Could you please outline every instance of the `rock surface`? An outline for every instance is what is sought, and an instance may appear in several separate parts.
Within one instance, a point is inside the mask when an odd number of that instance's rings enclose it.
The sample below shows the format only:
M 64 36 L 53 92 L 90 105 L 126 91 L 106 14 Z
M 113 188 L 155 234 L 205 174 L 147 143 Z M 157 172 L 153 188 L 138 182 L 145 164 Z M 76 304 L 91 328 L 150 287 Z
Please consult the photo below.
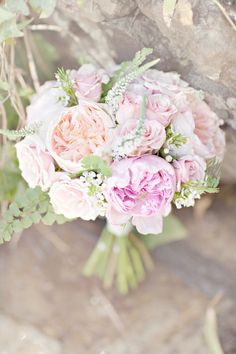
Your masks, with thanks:
M 224 176 L 227 181 L 236 181 L 236 146 L 234 142 L 236 137 L 236 97 L 236 33 L 218 6 L 211 0 L 179 0 L 170 27 L 164 21 L 162 12 L 163 0 L 71 0 L 59 0 L 53 21 L 62 28 L 62 35 L 72 39 L 68 43 L 71 52 L 75 57 L 84 56 L 101 65 L 107 66 L 131 57 L 139 49 L 145 46 L 154 48 L 153 56 L 162 58 L 157 68 L 168 71 L 176 71 L 195 88 L 203 90 L 206 94 L 206 99 L 212 107 L 225 122 L 225 128 L 228 134 L 228 149 Z M 236 18 L 236 5 L 234 1 L 220 1 L 233 22 Z

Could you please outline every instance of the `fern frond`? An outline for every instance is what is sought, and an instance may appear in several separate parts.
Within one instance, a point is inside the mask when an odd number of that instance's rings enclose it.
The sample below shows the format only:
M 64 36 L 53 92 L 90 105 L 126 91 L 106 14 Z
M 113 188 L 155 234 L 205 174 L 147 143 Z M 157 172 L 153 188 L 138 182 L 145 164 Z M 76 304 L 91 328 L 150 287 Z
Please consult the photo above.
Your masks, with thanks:
M 3 216 L 2 220 L 0 222 L 0 244 L 10 240 L 15 232 L 20 232 L 30 227 L 32 224 L 42 222 L 47 225 L 51 225 L 55 222 L 59 223 L 63 223 L 67 221 L 62 215 L 58 215 L 54 213 L 53 209 L 50 203 L 48 194 L 43 192 L 39 187 L 33 188 L 35 189 L 28 188 L 24 194 L 17 196 L 14 202 L 10 204 L 8 209 Z

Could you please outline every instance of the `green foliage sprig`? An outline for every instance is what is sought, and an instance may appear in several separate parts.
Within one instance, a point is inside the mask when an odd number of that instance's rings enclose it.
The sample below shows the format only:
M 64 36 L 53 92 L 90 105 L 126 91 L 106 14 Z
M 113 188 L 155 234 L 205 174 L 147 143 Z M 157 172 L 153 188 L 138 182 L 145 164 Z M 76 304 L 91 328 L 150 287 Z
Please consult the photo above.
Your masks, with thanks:
M 52 207 L 50 203 L 48 194 L 43 192 L 39 187 L 33 188 L 35 189 L 28 188 L 25 192 L 17 196 L 14 202 L 11 203 L 8 209 L 5 213 L 0 223 L 0 244 L 6 241 L 10 241 L 14 232 L 20 232 L 30 227 L 32 224 L 42 222 L 47 225 L 51 225 L 56 222 L 59 224 L 65 223 L 67 220 L 64 216 L 55 214 Z
M 143 48 L 141 51 L 137 52 L 134 58 L 131 62 L 127 62 L 121 66 L 120 70 L 117 71 L 113 79 L 115 82 L 114 86 L 108 91 L 104 101 L 112 108 L 114 114 L 118 108 L 119 102 L 123 96 L 128 86 L 132 81 L 143 73 L 150 68 L 158 63 L 159 59 L 154 60 L 143 65 L 141 65 L 148 55 L 152 53 L 153 50 L 149 48 Z
M 50 16 L 53 12 L 56 6 L 57 0 L 5 0 L 4 5 L 0 7 L 0 43 L 10 39 L 20 37 L 24 35 L 22 31 L 33 19 L 29 19 L 25 21 L 19 21 L 19 15 L 30 16 L 31 14 L 30 9 L 39 14 L 40 14 L 40 18 L 46 18 Z
M 173 145 L 178 148 L 183 145 L 187 143 L 187 137 L 186 137 L 183 135 L 182 134 L 173 132 L 172 128 L 169 126 L 166 130 L 166 145 L 169 146 Z
M 38 132 L 40 125 L 41 124 L 36 124 L 17 130 L 4 129 L 0 129 L 0 134 L 4 135 L 5 136 L 10 140 L 14 141 L 20 138 L 23 138 L 27 136 L 35 134 Z
M 64 101 L 63 105 L 64 104 L 69 107 L 74 106 L 78 104 L 78 100 L 75 94 L 74 85 L 74 84 L 70 76 L 70 71 L 63 68 L 59 68 L 55 76 L 57 80 L 60 85 L 60 86 L 65 93 L 66 96 L 64 96 L 57 98 L 61 101 Z
M 85 157 L 84 157 L 81 162 L 82 166 L 83 169 L 87 171 L 94 171 L 103 175 L 107 177 L 109 177 L 113 174 L 112 173 L 111 169 L 103 159 L 98 156 L 94 155 L 89 155 Z

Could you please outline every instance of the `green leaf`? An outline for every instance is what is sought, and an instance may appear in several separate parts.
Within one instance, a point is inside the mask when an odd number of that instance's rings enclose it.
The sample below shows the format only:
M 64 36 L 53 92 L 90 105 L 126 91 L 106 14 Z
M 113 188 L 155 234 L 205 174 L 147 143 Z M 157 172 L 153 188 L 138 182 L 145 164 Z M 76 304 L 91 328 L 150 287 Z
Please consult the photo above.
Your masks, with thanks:
M 26 16 L 30 15 L 29 14 L 29 9 L 25 0 L 6 0 L 5 3 L 5 5 L 6 9 L 17 14 L 20 13 Z
M 17 37 L 21 37 L 23 34 L 24 33 L 20 31 L 16 22 L 16 14 L 13 13 L 2 8 L 0 8 L 0 43 L 6 40 Z
M 32 226 L 33 222 L 32 218 L 29 216 L 27 216 L 23 218 L 22 223 L 22 224 L 24 228 L 25 229 L 30 228 L 28 227 Z
M 112 175 L 112 171 L 111 169 L 103 159 L 98 156 L 94 155 L 88 155 L 81 160 L 82 169 L 90 171 L 95 171 L 98 173 L 100 173 L 108 177 Z
M 17 233 L 22 231 L 24 227 L 21 221 L 19 220 L 14 220 L 12 224 L 12 225 L 14 232 L 18 232 Z
M 12 236 L 13 232 L 19 232 L 25 229 L 30 227 L 33 223 L 37 223 L 41 221 L 48 225 L 50 225 L 58 221 L 62 223 L 68 220 L 60 215 L 55 214 L 51 205 L 48 194 L 41 191 L 40 187 L 37 187 L 33 189 L 28 188 L 25 192 L 20 194 L 16 197 L 14 202 L 10 204 L 9 208 L 4 215 L 0 223 L 0 243 L 3 243 L 5 241 L 9 241 Z
M 0 8 L 0 25 L 7 21 L 11 20 L 15 18 L 15 14 L 2 8 L 1 6 Z
M 18 182 L 20 181 L 21 177 L 20 173 L 6 170 L 0 170 L 0 201 L 6 200 L 8 201 L 13 199 L 17 190 Z
M 42 218 L 42 222 L 46 225 L 52 225 L 55 221 L 55 213 L 49 212 Z
M 12 202 L 9 208 L 9 209 L 13 216 L 20 216 L 20 212 L 21 213 L 19 208 L 16 202 Z
M 29 2 L 31 6 L 34 11 L 40 13 L 40 17 L 42 18 L 46 18 L 51 16 L 56 6 L 56 4 L 57 0 L 46 0 L 48 1 L 42 0 L 29 0 Z
M 163 232 L 161 234 L 155 235 L 154 234 L 144 235 L 138 234 L 139 236 L 146 245 L 148 249 L 153 249 L 164 244 L 175 241 L 180 240 L 185 238 L 187 234 L 187 232 L 185 228 L 182 223 L 178 220 L 179 219 L 172 214 L 164 218 Z
M 165 22 L 168 27 L 170 27 L 171 23 L 174 13 L 177 1 L 178 0 L 164 0 L 163 5 L 163 17 Z

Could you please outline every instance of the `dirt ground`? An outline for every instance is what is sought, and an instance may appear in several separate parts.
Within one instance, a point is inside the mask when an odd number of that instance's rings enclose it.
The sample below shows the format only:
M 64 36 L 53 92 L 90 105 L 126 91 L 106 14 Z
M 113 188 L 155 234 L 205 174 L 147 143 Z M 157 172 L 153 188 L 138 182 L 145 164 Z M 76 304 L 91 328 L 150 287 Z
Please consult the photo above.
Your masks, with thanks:
M 104 291 L 96 279 L 85 279 L 81 274 L 82 267 L 91 250 L 102 227 L 101 220 L 95 223 L 77 222 L 51 228 L 41 225 L 30 229 L 19 238 L 15 237 L 13 241 L 0 247 L 0 354 L 162 354 L 211 354 L 204 338 L 203 331 L 206 311 L 212 299 L 219 295 L 221 299 L 216 308 L 220 340 L 226 354 L 236 354 L 236 278 L 235 274 L 236 262 L 236 191 L 226 186 L 219 195 L 213 198 L 213 202 L 207 198 L 203 199 L 193 213 L 192 209 L 180 211 L 179 216 L 186 225 L 189 236 L 184 240 L 159 247 L 152 253 L 157 267 L 146 279 L 140 287 L 125 297 L 118 294 L 115 290 Z

